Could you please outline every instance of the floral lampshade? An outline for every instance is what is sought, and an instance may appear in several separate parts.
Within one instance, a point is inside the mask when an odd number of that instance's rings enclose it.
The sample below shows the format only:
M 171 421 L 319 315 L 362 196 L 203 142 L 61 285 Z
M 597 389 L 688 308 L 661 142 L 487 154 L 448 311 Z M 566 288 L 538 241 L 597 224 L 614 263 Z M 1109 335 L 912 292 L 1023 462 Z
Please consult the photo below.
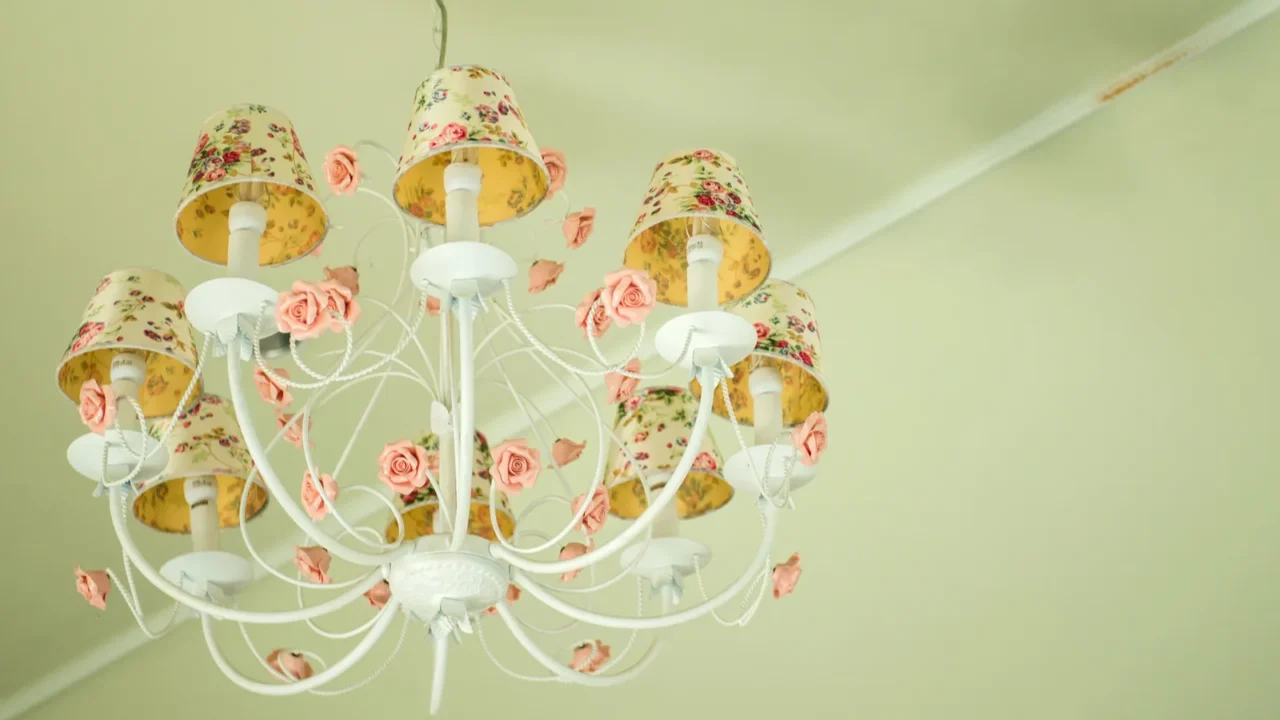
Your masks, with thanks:
M 763 238 L 760 222 L 746 184 L 733 158 L 719 151 L 700 149 L 671 157 L 657 164 L 639 214 L 633 226 L 623 262 L 628 267 L 647 270 L 657 283 L 659 301 L 670 305 L 687 306 L 687 271 L 686 246 L 696 219 L 706 219 L 722 242 L 724 251 L 718 278 L 718 297 L 721 304 L 745 296 L 765 282 L 770 272 L 771 258 Z
M 475 447 L 472 482 L 469 533 L 497 542 L 497 537 L 490 518 L 490 504 L 492 500 L 492 482 L 490 470 L 493 460 L 486 437 L 477 431 L 475 435 Z M 429 484 L 420 490 L 397 498 L 405 527 L 404 542 L 434 533 L 434 518 L 440 507 L 439 498 L 434 486 Z M 499 493 L 496 512 L 503 537 L 510 538 L 515 532 L 515 521 L 507 497 Z M 415 443 L 429 452 L 431 473 L 438 475 L 439 459 L 439 437 L 433 433 L 428 433 Z M 400 532 L 397 524 L 393 519 L 384 530 L 387 541 L 394 542 Z
M 165 443 L 169 458 L 168 466 L 157 479 L 135 485 L 138 494 L 133 503 L 133 514 L 142 523 L 157 530 L 172 533 L 190 533 L 190 506 L 185 497 L 184 482 L 187 477 L 214 476 L 218 490 L 216 502 L 220 528 L 230 528 L 239 525 L 240 503 L 253 465 L 230 404 L 219 396 L 204 393 L 187 412 L 181 415 Z M 245 513 L 247 520 L 255 517 L 265 509 L 268 498 L 266 490 L 256 483 L 249 488 Z M 149 430 L 153 437 L 159 437 L 167 422 L 150 423 Z
M 801 424 L 814 411 L 826 411 L 828 396 L 821 370 L 821 351 L 819 327 L 813 301 L 805 291 L 785 281 L 773 280 L 727 309 L 752 322 L 757 332 L 757 345 L 752 355 L 733 366 L 733 377 L 729 379 L 729 391 L 737 421 L 745 425 L 753 423 L 753 403 L 749 382 L 751 371 L 760 367 L 776 367 L 781 373 L 783 384 L 782 397 L 783 425 L 790 426 Z M 716 391 L 714 409 L 717 414 L 728 417 L 722 392 Z M 701 397 L 701 389 L 695 379 L 691 388 L 696 396 Z
M 232 107 L 210 116 L 203 124 L 188 171 L 176 217 L 176 234 L 185 248 L 199 258 L 221 266 L 227 264 L 229 232 L 228 219 L 230 208 L 241 200 L 257 200 L 267 211 L 267 227 L 260 241 L 259 265 L 266 266 L 280 265 L 311 253 L 321 242 L 327 230 L 327 216 L 316 191 L 310 168 L 292 124 L 284 114 L 263 105 L 245 104 Z
M 638 517 L 648 506 L 640 476 L 651 478 L 655 474 L 673 471 L 688 445 L 698 404 L 689 390 L 677 387 L 652 387 L 638 390 L 619 404 L 614 430 L 623 443 L 610 458 L 605 477 L 610 489 L 610 506 L 612 514 L 629 519 Z M 724 462 L 709 431 L 691 470 L 677 493 L 676 499 L 678 516 L 683 519 L 698 517 L 723 506 L 733 497 L 733 488 L 721 475 Z M 664 483 L 650 485 L 650 493 L 660 490 Z
M 475 148 L 483 179 L 478 201 L 479 225 L 488 226 L 529 213 L 546 197 L 550 178 L 506 77 L 492 70 L 477 66 L 452 66 L 435 71 L 418 88 L 394 187 L 396 202 L 408 213 L 434 225 L 445 225 L 444 168 L 451 163 L 453 150 Z
M 174 414 L 198 364 L 198 348 L 195 332 L 186 317 L 183 304 L 186 293 L 177 280 L 166 274 L 152 269 L 132 268 L 111 272 L 100 281 L 58 366 L 56 378 L 59 387 L 68 398 L 78 403 L 81 384 L 91 379 L 105 385 L 110 383 L 112 360 L 118 352 L 137 352 L 145 358 L 145 380 L 141 383 L 138 401 L 146 417 L 168 416 Z M 198 386 L 190 398 L 199 397 Z

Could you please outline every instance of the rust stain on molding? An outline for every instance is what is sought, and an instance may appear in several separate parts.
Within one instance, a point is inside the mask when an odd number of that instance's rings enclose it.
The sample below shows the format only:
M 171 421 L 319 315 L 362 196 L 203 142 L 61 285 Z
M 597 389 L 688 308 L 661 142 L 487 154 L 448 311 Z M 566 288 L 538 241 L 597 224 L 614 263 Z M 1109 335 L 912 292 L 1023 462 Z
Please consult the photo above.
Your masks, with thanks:
M 1107 102 L 1112 100 L 1135 87 L 1144 81 L 1175 64 L 1189 55 L 1188 51 L 1180 51 L 1159 61 L 1150 67 L 1139 70 L 1118 82 L 1099 96 L 1099 102 Z

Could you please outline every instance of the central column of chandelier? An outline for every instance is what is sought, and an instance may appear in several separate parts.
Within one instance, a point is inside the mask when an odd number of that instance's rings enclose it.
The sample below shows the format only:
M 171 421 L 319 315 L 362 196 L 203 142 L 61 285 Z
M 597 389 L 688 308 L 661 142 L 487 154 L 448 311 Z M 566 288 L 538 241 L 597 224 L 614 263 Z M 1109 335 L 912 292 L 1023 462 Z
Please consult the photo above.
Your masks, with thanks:
M 520 311 L 515 296 L 516 260 L 481 237 L 481 229 L 531 214 L 563 188 L 567 168 L 560 152 L 538 151 L 506 77 L 480 66 L 441 67 L 419 86 L 403 152 L 398 158 L 371 142 L 336 148 L 327 155 L 324 174 L 331 192 L 375 196 L 393 210 L 404 239 L 405 270 L 387 302 L 362 294 L 356 267 L 325 268 L 325 280 L 297 282 L 282 292 L 257 280 L 257 270 L 318 254 L 330 225 L 296 132 L 284 114 L 262 105 L 237 105 L 205 121 L 176 216 L 176 236 L 188 251 L 227 270 L 185 294 L 176 279 L 152 269 L 124 269 L 103 277 L 57 370 L 58 388 L 78 404 L 88 431 L 67 450 L 70 464 L 106 494 L 111 524 L 123 551 L 125 572 L 76 570 L 79 591 L 100 608 L 114 586 L 149 637 L 164 635 L 182 607 L 198 613 L 214 663 L 237 685 L 262 695 L 339 694 L 330 684 L 370 652 L 398 616 L 405 619 L 393 657 L 411 624 L 427 626 L 437 653 L 431 712 L 440 708 L 448 646 L 496 615 L 547 674 L 537 678 L 608 687 L 631 679 L 657 656 L 658 640 L 625 665 L 637 635 L 711 615 L 728 626 L 748 623 L 771 582 L 775 598 L 790 593 L 800 574 L 798 555 L 776 566 L 770 558 L 780 513 L 793 505 L 790 492 L 813 479 L 826 442 L 825 393 L 813 303 L 800 288 L 768 278 L 771 263 L 751 196 L 733 158 L 702 148 L 657 163 L 619 268 L 577 306 L 541 305 Z M 679 534 L 682 522 L 722 508 L 734 498 L 757 503 L 763 534 L 758 549 L 738 578 L 714 595 L 702 586 L 711 548 Z M 386 385 L 404 381 L 426 393 L 431 429 L 419 438 L 391 438 L 376 460 L 382 488 L 349 483 L 342 474 L 350 452 Z M 595 421 L 595 442 L 564 439 L 506 372 L 504 359 L 529 359 Z M 597 638 L 551 652 L 532 636 L 543 632 L 518 618 L 511 605 L 525 593 L 576 623 L 631 633 L 621 653 Z M 344 449 L 313 453 L 312 427 L 325 403 L 371 381 L 375 388 Z M 477 424 L 476 389 L 479 378 L 496 380 L 527 418 L 530 436 L 491 445 Z M 269 498 L 298 526 L 294 574 L 283 573 L 255 550 L 246 522 L 265 511 Z M 265 655 L 254 648 L 247 625 L 297 623 L 327 638 L 360 640 L 332 664 L 305 648 L 281 648 Z M 625 616 L 594 612 L 566 598 L 594 593 L 632 576 L 661 598 L 662 614 Z M 298 607 L 271 611 L 242 610 L 235 601 L 257 571 L 297 588 Z M 155 531 L 191 534 L 192 550 L 155 567 L 134 543 L 128 515 Z M 570 311 L 587 344 L 581 350 L 547 345 L 528 329 L 529 312 Z M 252 680 L 225 660 L 213 631 L 222 623 L 238 624 L 266 679 Z M 642 373 L 638 353 L 655 303 L 688 307 L 655 334 L 664 369 Z M 133 579 L 133 568 L 176 605 L 159 629 L 148 626 Z M 314 621 L 363 598 L 376 610 L 365 624 L 340 633 L 322 629 Z M 301 451 L 307 469 L 295 492 L 273 467 L 269 454 L 283 442 Z M 359 153 L 387 156 L 397 173 L 389 196 L 367 187 Z M 635 347 L 622 359 L 607 359 L 598 343 L 606 331 L 638 325 Z M 581 247 L 593 230 L 593 209 L 562 215 L 569 249 Z M 549 470 L 565 492 L 544 494 L 516 514 L 511 502 Z M 345 501 L 354 494 L 374 496 L 390 518 L 362 525 Z M 207 360 L 225 356 L 230 399 L 203 391 Z M 714 414 L 727 418 L 740 450 L 725 462 L 710 432 Z M 565 265 L 539 259 L 529 272 L 531 294 L 556 283 Z M 265 441 L 252 418 L 260 401 L 275 407 L 277 432 Z M 237 527 L 253 561 L 221 548 L 220 530 Z M 342 349 L 305 354 L 306 343 L 331 332 L 342 336 Z M 426 353 L 421 331 L 432 316 L 439 325 L 437 359 Z M 342 581 L 329 575 L 334 556 L 362 570 Z M 609 515 L 629 522 L 609 540 L 595 542 Z M 533 529 L 531 513 L 561 512 L 551 531 Z M 590 474 L 569 467 L 591 445 L 597 462 Z M 689 387 L 639 384 L 673 374 L 693 379 Z M 610 413 L 591 400 L 594 379 L 604 379 Z M 702 600 L 685 606 L 685 580 L 694 577 Z M 728 620 L 718 610 L 741 595 L 743 612 Z M 482 339 L 476 335 L 478 314 L 499 319 Z M 600 583 L 594 577 L 616 555 L 619 570 Z M 324 602 L 305 603 L 303 591 L 332 593 Z M 517 342 L 516 350 L 496 351 L 498 337 Z M 754 443 L 747 442 L 739 425 L 754 425 Z M 251 374 L 258 398 L 245 390 Z M 577 579 L 589 567 L 591 585 Z

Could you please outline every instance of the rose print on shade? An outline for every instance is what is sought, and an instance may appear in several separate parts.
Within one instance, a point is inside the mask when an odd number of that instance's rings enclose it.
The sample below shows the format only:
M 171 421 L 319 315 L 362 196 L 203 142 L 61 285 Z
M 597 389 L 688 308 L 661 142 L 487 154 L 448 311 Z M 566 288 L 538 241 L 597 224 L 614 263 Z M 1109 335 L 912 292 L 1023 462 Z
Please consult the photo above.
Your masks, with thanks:
M 640 203 L 624 256 L 624 266 L 647 271 L 657 284 L 657 301 L 682 307 L 687 304 L 687 272 L 686 249 L 689 237 L 704 230 L 704 223 L 722 242 L 724 254 L 719 273 L 718 299 L 721 305 L 749 294 L 767 280 L 771 267 L 771 259 L 765 243 L 758 214 L 736 161 L 724 152 L 702 148 L 669 157 L 656 164 L 649 187 Z
M 284 114 L 260 104 L 244 104 L 230 107 L 207 118 L 196 135 L 198 139 L 189 165 L 175 223 L 176 234 L 184 247 L 195 256 L 218 265 L 226 264 L 229 229 L 227 219 L 230 208 L 240 200 L 236 185 L 252 182 L 261 193 L 260 202 L 267 211 L 267 229 L 259 243 L 259 264 L 265 267 L 285 263 L 308 254 L 321 243 L 328 229 L 324 207 L 319 198 L 308 161 L 291 122 Z
M 480 226 L 487 227 L 528 214 L 549 196 L 550 175 L 507 78 L 492 69 L 472 65 L 456 65 L 443 67 L 427 77 L 417 90 L 394 185 L 395 201 L 405 212 L 432 225 L 445 225 L 444 172 L 455 150 L 467 149 L 474 157 L 484 179 L 477 201 Z
M 81 387 L 91 379 L 104 388 L 110 382 L 112 362 L 119 353 L 138 353 L 144 362 L 144 375 L 136 398 L 146 418 L 168 417 L 183 408 L 178 407 L 193 378 L 202 339 L 198 338 L 185 313 L 186 290 L 171 275 L 145 268 L 128 268 L 110 272 L 98 281 L 78 324 L 65 327 L 69 342 L 58 366 L 56 377 L 59 389 L 73 404 L 79 405 Z M 202 382 L 197 378 L 196 386 L 185 399 L 188 407 L 201 395 Z M 126 402 L 123 412 L 135 413 L 132 405 Z
M 750 377 L 752 370 L 762 367 L 777 369 L 782 378 L 783 427 L 793 427 L 802 423 L 815 411 L 826 411 L 828 396 L 822 371 L 821 327 L 812 298 L 801 288 L 781 280 L 772 280 L 726 309 L 752 323 L 758 339 L 751 355 L 733 366 L 733 376 L 726 379 L 738 423 L 749 425 L 754 421 L 754 400 L 750 393 Z M 716 414 L 728 418 L 722 391 L 716 390 L 713 409 Z M 690 384 L 695 397 L 700 397 L 702 389 L 696 380 Z
M 611 454 L 604 478 L 610 490 L 611 513 L 626 519 L 638 517 L 648 505 L 644 483 L 648 482 L 650 495 L 660 491 L 688 448 L 698 404 L 690 392 L 681 387 L 650 387 L 637 390 L 616 407 L 616 418 L 613 430 L 622 444 Z M 722 507 L 733 498 L 733 488 L 722 476 L 724 462 L 712 435 L 708 432 L 689 473 L 677 492 L 675 501 L 678 516 L 682 519 L 695 518 Z
M 190 533 L 190 509 L 183 489 L 186 478 L 212 476 L 217 486 L 216 504 L 219 528 L 234 528 L 240 524 L 241 497 L 246 497 L 245 518 L 254 519 L 265 509 L 268 499 L 265 488 L 255 482 L 245 494 L 245 485 L 252 467 L 252 461 L 230 402 L 217 395 L 206 393 L 197 398 L 188 411 L 178 416 L 176 423 L 164 442 L 169 456 L 168 465 L 158 478 L 140 484 L 132 506 L 135 517 L 145 525 L 162 532 Z M 152 422 L 146 430 L 157 440 L 168 422 Z

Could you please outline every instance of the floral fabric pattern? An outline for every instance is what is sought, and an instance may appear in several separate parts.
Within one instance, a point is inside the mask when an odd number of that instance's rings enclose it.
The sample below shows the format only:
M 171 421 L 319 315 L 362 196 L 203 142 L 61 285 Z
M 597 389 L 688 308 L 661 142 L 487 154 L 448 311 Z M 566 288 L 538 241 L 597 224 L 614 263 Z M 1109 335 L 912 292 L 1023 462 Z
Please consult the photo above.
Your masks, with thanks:
M 440 506 L 435 481 L 444 482 L 439 477 L 439 437 L 433 433 L 427 433 L 414 443 L 426 450 L 429 456 L 428 466 L 436 480 L 430 481 L 422 488 L 397 497 L 405 527 L 404 541 L 408 542 L 425 535 L 434 534 L 434 517 Z M 489 505 L 493 502 L 492 476 L 490 470 L 493 463 L 493 457 L 487 438 L 478 430 L 475 435 L 475 446 L 472 481 L 469 533 L 497 542 L 497 537 L 490 519 Z M 515 530 L 515 524 L 508 497 L 497 492 L 497 515 L 504 537 L 511 537 Z M 397 523 L 392 519 L 383 531 L 388 542 L 394 542 L 400 533 Z
M 647 270 L 658 285 L 658 300 L 666 304 L 681 306 L 687 304 L 687 270 L 686 245 L 696 220 L 708 220 L 724 245 L 724 255 L 719 271 L 719 298 L 721 303 L 732 301 L 753 291 L 767 279 L 772 263 L 764 240 L 759 218 L 745 182 L 733 158 L 719 151 L 700 149 L 672 157 L 657 163 L 639 214 L 634 223 L 623 262 L 629 267 Z
M 230 404 L 218 395 L 205 394 L 185 413 L 180 415 L 173 431 L 166 440 L 169 462 L 164 472 L 154 480 L 134 483 L 138 495 L 133 502 L 133 514 L 145 525 L 164 532 L 190 533 L 190 508 L 185 498 L 184 483 L 185 478 L 209 475 L 214 476 L 218 487 L 217 504 L 220 528 L 229 528 L 239 526 L 240 504 L 246 480 L 253 465 Z M 265 509 L 268 497 L 265 488 L 255 483 L 248 492 L 246 519 L 252 519 Z M 149 423 L 148 433 L 159 438 L 166 422 Z
M 820 332 L 813 301 L 805 291 L 788 282 L 774 280 L 732 305 L 728 310 L 752 322 L 757 334 L 757 344 L 753 354 L 733 367 L 733 377 L 729 379 L 729 390 L 736 418 L 742 424 L 753 424 L 753 406 L 749 378 L 752 370 L 764 366 L 778 368 L 783 378 L 782 404 L 784 425 L 788 427 L 803 423 L 814 411 L 826 411 L 828 398 L 822 373 Z M 727 418 L 722 392 L 717 391 L 714 408 L 716 413 Z M 694 394 L 700 398 L 701 389 L 695 380 L 692 387 Z
M 188 170 L 176 220 L 176 232 L 183 245 L 194 255 L 215 264 L 227 263 L 228 216 L 231 206 L 238 202 L 237 185 L 251 181 L 259 182 L 262 190 L 259 201 L 268 212 L 267 228 L 260 242 L 259 263 L 263 266 L 282 264 L 306 255 L 319 246 L 327 230 L 327 218 L 316 191 L 310 168 L 293 125 L 284 114 L 260 104 L 236 105 L 210 117 L 202 127 Z
M 147 418 L 173 415 L 198 365 L 198 348 L 195 332 L 187 319 L 184 306 L 185 291 L 173 277 L 159 271 L 137 268 L 114 271 L 101 279 L 63 356 L 57 371 L 58 386 L 67 397 L 78 404 L 81 386 L 91 379 L 106 387 L 110 382 L 110 367 L 115 353 L 123 351 L 137 351 L 145 357 L 145 379 L 141 385 L 139 401 Z M 191 398 L 199 397 L 198 386 Z
M 488 226 L 528 214 L 548 196 L 549 174 L 505 76 L 480 66 L 450 66 L 433 73 L 418 88 L 402 154 L 399 159 L 394 192 L 398 205 L 408 213 L 434 225 L 445 225 L 443 169 L 452 162 L 452 151 L 471 148 L 484 176 L 478 202 L 480 226 Z
M 613 514 L 628 519 L 638 517 L 647 506 L 640 474 L 652 482 L 652 474 L 673 471 L 688 446 L 698 405 L 690 392 L 680 387 L 652 387 L 639 390 L 618 404 L 614 430 L 623 443 L 610 458 L 605 477 L 610 490 L 610 509 Z M 725 463 L 709 431 L 694 466 L 677 493 L 676 500 L 679 517 L 687 519 L 700 516 L 723 506 L 732 498 L 733 490 L 720 474 Z M 650 486 L 650 494 L 661 489 L 662 483 Z

